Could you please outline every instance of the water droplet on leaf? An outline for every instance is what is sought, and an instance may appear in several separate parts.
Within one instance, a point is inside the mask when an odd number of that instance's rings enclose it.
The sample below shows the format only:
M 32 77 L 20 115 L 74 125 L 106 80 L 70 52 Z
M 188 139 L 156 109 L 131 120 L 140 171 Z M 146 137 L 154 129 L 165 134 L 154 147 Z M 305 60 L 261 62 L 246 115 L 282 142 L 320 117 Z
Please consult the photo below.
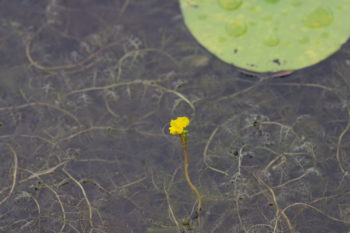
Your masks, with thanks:
M 235 21 L 231 22 L 226 25 L 226 31 L 230 36 L 235 37 L 239 37 L 245 34 L 247 30 L 247 28 L 246 24 L 241 22 Z
M 218 0 L 219 5 L 224 9 L 227 10 L 233 10 L 239 8 L 242 3 L 242 0 Z
M 331 11 L 327 9 L 323 8 L 318 8 L 314 10 L 305 18 L 304 23 L 307 27 L 312 28 L 321 28 L 326 27 L 332 23 L 333 21 L 333 16 Z

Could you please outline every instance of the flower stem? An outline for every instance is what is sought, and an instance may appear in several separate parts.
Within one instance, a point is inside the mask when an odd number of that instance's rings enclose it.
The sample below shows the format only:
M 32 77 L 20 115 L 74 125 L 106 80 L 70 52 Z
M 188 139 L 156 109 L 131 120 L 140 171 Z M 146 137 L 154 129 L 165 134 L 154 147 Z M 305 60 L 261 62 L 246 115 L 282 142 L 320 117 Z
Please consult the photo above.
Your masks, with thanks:
M 184 174 L 188 185 L 194 193 L 197 201 L 197 211 L 196 209 L 197 216 L 199 216 L 202 206 L 202 201 L 201 196 L 197 188 L 195 187 L 191 181 L 188 170 L 189 163 L 188 161 L 187 142 L 186 137 L 185 139 L 184 135 L 180 135 L 180 139 L 182 144 L 184 155 Z

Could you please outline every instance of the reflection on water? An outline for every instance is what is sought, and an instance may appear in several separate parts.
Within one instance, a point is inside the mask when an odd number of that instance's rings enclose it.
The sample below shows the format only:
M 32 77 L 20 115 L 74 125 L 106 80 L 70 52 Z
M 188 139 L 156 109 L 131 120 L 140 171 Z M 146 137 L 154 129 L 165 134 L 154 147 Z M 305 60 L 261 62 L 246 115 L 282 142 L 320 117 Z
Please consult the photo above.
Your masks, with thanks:
M 344 232 L 349 231 L 350 202 L 349 197 L 349 130 L 350 126 L 349 91 L 350 86 L 349 45 L 323 63 L 295 73 L 285 78 L 253 78 L 237 72 L 235 68 L 216 59 L 196 43 L 183 24 L 176 1 L 147 0 L 103 1 L 16 1 L 2 0 L 0 4 L 0 64 L 1 68 L 0 89 L 0 156 L 2 161 L 0 169 L 0 232 Z M 184 115 L 192 117 L 188 138 L 189 166 L 191 177 L 203 196 L 203 210 L 199 219 L 190 219 L 195 200 L 183 176 L 181 144 L 167 132 L 169 120 Z

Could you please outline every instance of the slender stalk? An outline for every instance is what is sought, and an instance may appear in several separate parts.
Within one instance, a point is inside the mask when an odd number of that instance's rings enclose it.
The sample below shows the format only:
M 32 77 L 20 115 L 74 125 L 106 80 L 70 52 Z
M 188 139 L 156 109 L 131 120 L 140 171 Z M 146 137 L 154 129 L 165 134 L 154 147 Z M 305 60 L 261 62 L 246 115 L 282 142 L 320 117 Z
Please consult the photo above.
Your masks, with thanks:
M 188 184 L 188 185 L 194 193 L 198 204 L 197 207 L 197 211 L 196 209 L 197 216 L 199 216 L 201 209 L 202 205 L 202 201 L 201 196 L 197 188 L 193 184 L 191 181 L 188 170 L 189 163 L 188 160 L 187 143 L 186 136 L 182 135 L 180 135 L 179 134 L 182 145 L 184 154 L 184 172 L 185 178 Z

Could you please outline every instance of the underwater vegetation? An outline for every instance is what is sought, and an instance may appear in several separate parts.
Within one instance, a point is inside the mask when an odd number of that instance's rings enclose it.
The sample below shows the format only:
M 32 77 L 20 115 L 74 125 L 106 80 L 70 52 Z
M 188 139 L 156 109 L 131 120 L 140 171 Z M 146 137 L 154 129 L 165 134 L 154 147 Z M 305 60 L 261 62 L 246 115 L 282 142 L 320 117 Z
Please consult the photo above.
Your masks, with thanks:
M 0 232 L 13 233 L 55 232 L 60 233 L 264 233 L 320 233 L 350 232 L 350 43 L 346 43 L 334 56 L 306 69 L 295 72 L 287 78 L 255 77 L 248 78 L 233 66 L 218 59 L 195 40 L 184 23 L 178 0 L 78 0 L 74 1 L 40 0 L 0 0 Z M 329 21 L 331 12 L 332 24 L 336 22 L 335 10 L 325 0 L 317 14 L 324 15 L 323 24 Z M 247 1 L 213 1 L 216 7 L 233 8 L 232 12 L 242 9 Z M 277 7 L 284 2 L 271 0 L 258 3 Z M 188 3 L 194 7 L 207 1 L 194 0 Z M 245 36 L 249 34 L 251 25 L 247 24 Z M 316 31 L 323 28 L 309 28 Z

